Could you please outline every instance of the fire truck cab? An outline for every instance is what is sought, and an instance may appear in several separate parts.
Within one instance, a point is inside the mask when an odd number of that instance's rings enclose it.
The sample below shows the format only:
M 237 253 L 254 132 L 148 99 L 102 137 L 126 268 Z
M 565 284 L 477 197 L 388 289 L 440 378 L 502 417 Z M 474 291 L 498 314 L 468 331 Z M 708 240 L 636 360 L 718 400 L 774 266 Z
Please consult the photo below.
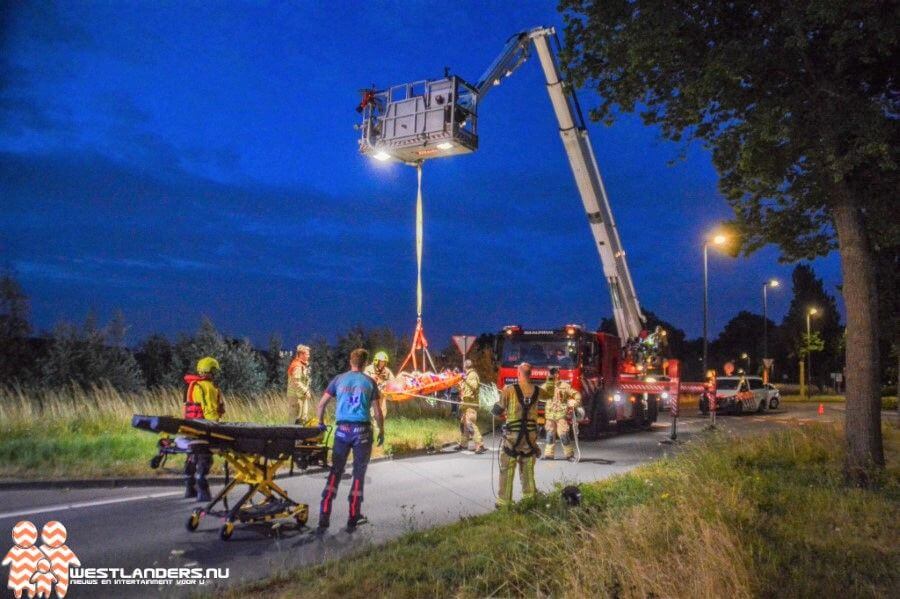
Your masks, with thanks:
M 498 333 L 495 351 L 496 361 L 499 366 L 497 385 L 501 388 L 516 381 L 518 364 L 526 362 L 532 365 L 532 378 L 538 386 L 546 381 L 551 367 L 559 367 L 559 379 L 570 382 L 574 388 L 581 391 L 585 417 L 580 423 L 580 429 L 587 438 L 593 438 L 613 428 L 620 430 L 627 426 L 647 428 L 657 419 L 660 403 L 673 392 L 677 397 L 677 363 L 665 363 L 666 372 L 675 376 L 665 376 L 652 372 L 628 372 L 634 370 L 624 358 L 619 338 L 608 333 L 587 331 L 582 326 L 570 324 L 558 329 L 525 329 L 518 325 L 506 326 Z M 539 416 L 543 419 L 543 401 L 539 405 Z

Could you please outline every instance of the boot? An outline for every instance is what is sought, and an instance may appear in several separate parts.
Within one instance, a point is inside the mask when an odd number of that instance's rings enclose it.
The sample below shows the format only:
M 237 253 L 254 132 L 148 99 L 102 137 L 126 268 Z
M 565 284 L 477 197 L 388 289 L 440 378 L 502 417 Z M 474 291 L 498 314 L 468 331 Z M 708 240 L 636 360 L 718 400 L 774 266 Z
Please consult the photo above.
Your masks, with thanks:
M 320 514 L 319 519 L 317 527 L 316 533 L 320 535 L 324 534 L 328 529 L 330 525 L 330 514 Z
M 368 523 L 368 519 L 364 515 L 360 514 L 360 515 L 353 517 L 349 518 L 347 524 L 346 528 L 347 532 L 353 532 L 359 525 Z
M 480 445 L 475 449 L 474 453 L 479 455 L 485 453 L 486 449 L 484 445 Z
M 186 480 L 186 482 L 184 498 L 195 498 L 197 495 L 197 489 L 194 483 L 193 477 L 190 479 Z
M 207 502 L 211 501 L 211 497 L 209 484 L 207 480 L 204 478 L 197 481 L 197 502 Z

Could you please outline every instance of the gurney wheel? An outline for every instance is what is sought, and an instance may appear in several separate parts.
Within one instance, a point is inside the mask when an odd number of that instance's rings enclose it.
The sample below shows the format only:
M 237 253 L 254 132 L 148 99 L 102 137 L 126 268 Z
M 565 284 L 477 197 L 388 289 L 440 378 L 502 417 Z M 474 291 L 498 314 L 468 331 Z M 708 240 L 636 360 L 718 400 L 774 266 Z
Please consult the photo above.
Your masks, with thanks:
M 226 522 L 221 528 L 219 532 L 219 536 L 221 540 L 226 541 L 230 539 L 233 533 L 234 529 L 234 524 L 231 522 Z
M 186 523 L 186 529 L 191 532 L 195 531 L 198 527 L 200 520 L 200 513 L 196 510 L 191 513 L 189 518 Z
M 151 469 L 156 469 L 160 467 L 162 460 L 162 456 L 160 455 L 159 455 L 152 457 L 149 463 Z

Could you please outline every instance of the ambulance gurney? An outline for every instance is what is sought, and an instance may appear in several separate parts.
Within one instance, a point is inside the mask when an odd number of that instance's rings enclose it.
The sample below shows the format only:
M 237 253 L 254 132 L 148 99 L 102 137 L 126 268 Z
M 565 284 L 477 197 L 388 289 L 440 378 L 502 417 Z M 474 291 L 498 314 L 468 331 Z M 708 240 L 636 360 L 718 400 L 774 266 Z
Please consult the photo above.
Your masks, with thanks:
M 223 518 L 225 522 L 220 530 L 220 538 L 226 540 L 231 537 L 235 523 L 265 522 L 285 518 L 292 518 L 302 527 L 308 520 L 308 505 L 295 502 L 274 480 L 278 471 L 289 464 L 305 469 L 311 464 L 327 464 L 327 446 L 325 442 L 325 433 L 317 428 L 290 425 L 270 426 L 253 423 L 222 423 L 199 419 L 185 419 L 167 416 L 133 415 L 132 427 L 151 432 L 176 435 L 175 439 L 160 448 L 160 456 L 193 451 L 207 451 L 224 459 L 226 466 L 226 484 L 207 505 L 192 512 L 186 524 L 188 531 L 196 530 L 202 517 L 208 514 Z M 246 485 L 246 490 L 234 505 L 229 506 L 228 493 L 240 485 Z M 261 496 L 261 501 L 254 503 L 257 496 Z M 221 509 L 214 509 L 221 503 Z
M 438 373 L 428 372 L 399 373 L 395 378 L 387 382 L 381 390 L 389 401 L 402 402 L 418 397 L 428 396 L 449 389 L 458 384 L 462 379 L 462 375 L 449 369 Z

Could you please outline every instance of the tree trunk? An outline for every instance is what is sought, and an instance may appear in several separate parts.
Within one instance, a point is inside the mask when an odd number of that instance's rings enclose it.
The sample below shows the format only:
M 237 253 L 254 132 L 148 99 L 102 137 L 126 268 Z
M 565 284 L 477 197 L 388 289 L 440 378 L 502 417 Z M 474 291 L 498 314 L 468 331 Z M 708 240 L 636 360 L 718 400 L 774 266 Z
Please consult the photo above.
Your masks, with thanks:
M 843 292 L 847 313 L 846 344 L 846 403 L 845 434 L 847 450 L 845 465 L 845 474 L 849 482 L 866 487 L 872 482 L 873 468 L 885 465 L 881 429 L 880 400 L 878 390 L 879 349 L 878 344 L 878 304 L 873 252 L 860 210 L 854 206 L 848 194 L 834 207 L 833 217 L 840 249 L 843 280 Z

